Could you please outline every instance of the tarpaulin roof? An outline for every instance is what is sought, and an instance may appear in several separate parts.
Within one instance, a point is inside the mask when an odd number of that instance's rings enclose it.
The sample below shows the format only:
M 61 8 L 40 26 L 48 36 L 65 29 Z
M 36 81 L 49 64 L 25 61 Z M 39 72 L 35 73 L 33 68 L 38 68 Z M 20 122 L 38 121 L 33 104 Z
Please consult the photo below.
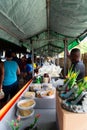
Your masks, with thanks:
M 7 40 L 20 46 L 23 46 L 31 50 L 31 44 L 33 43 L 34 52 L 35 51 L 39 54 L 43 54 L 43 53 L 47 54 L 52 55 L 56 53 L 59 53 L 64 50 L 64 44 L 63 42 L 64 38 L 68 38 L 68 48 L 71 49 L 74 45 L 78 44 L 77 40 L 76 40 L 78 36 L 80 36 L 87 28 L 87 0 L 0 0 L 0 38 L 6 39 Z

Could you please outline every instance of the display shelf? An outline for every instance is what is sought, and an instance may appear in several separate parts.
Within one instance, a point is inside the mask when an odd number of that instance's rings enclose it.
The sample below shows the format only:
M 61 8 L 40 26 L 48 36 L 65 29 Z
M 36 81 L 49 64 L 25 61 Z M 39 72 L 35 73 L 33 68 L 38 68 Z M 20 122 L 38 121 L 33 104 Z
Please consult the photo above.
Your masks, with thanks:
M 85 113 L 75 113 L 67 111 L 61 107 L 61 103 L 62 101 L 60 97 L 59 96 L 58 92 L 56 92 L 56 108 L 57 116 L 56 114 L 57 118 L 56 117 L 57 121 L 58 126 L 59 124 L 59 129 L 62 130 L 87 130 L 87 114 Z

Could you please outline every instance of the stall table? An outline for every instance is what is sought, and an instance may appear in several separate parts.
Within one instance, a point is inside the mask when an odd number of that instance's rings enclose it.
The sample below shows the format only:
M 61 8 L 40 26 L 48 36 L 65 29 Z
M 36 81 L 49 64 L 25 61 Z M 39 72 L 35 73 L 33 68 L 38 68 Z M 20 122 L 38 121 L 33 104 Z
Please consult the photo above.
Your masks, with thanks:
M 51 99 L 47 100 L 49 99 L 43 99 L 43 100 L 38 98 L 34 99 L 36 100 L 36 104 L 37 104 L 35 108 L 35 112 L 33 116 L 28 118 L 24 119 L 21 120 L 22 124 L 21 128 L 19 129 L 22 130 L 27 126 L 29 126 L 29 124 L 33 122 L 34 118 L 35 115 L 39 113 L 41 115 L 37 123 L 38 124 L 37 127 L 38 125 L 38 130 L 57 130 L 56 125 L 56 95 L 55 98 Z M 28 84 L 24 86 L 22 90 L 20 90 L 20 92 L 10 101 L 9 102 L 0 112 L 1 116 L 0 114 L 0 130 L 10 130 L 10 128 L 7 122 L 9 121 L 9 122 L 14 119 L 16 119 L 16 110 L 17 106 L 16 105 L 17 103 L 21 98 L 24 93 L 25 92 L 29 89 L 29 85 L 32 83 L 29 82 Z M 12 104 L 12 106 L 10 105 L 8 104 Z M 16 97 L 17 99 L 17 100 L 15 99 Z M 6 114 L 5 112 L 6 110 Z M 1 114 L 2 113 L 4 114 Z

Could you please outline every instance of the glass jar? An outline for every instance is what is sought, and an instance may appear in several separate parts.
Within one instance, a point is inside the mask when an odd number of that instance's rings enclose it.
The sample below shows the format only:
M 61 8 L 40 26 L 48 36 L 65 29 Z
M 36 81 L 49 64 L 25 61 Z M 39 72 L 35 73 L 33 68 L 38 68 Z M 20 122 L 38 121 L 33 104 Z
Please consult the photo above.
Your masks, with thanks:
M 49 78 L 50 80 L 48 73 L 45 73 L 43 77 L 43 82 L 45 83 L 49 83 Z

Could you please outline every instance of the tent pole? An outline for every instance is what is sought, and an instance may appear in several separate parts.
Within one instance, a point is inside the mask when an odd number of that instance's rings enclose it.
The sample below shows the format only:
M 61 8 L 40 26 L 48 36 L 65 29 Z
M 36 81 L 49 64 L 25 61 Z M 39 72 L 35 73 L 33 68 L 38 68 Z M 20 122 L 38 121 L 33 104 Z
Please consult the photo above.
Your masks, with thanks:
M 49 38 L 49 14 L 50 10 L 49 12 L 50 6 L 50 0 L 46 0 L 46 3 L 47 7 L 46 5 L 47 9 L 47 26 L 48 36 L 48 40 Z
M 59 64 L 59 54 L 57 54 L 57 67 Z
M 64 44 L 64 78 L 66 76 L 67 72 L 67 39 L 65 39 L 63 40 Z

